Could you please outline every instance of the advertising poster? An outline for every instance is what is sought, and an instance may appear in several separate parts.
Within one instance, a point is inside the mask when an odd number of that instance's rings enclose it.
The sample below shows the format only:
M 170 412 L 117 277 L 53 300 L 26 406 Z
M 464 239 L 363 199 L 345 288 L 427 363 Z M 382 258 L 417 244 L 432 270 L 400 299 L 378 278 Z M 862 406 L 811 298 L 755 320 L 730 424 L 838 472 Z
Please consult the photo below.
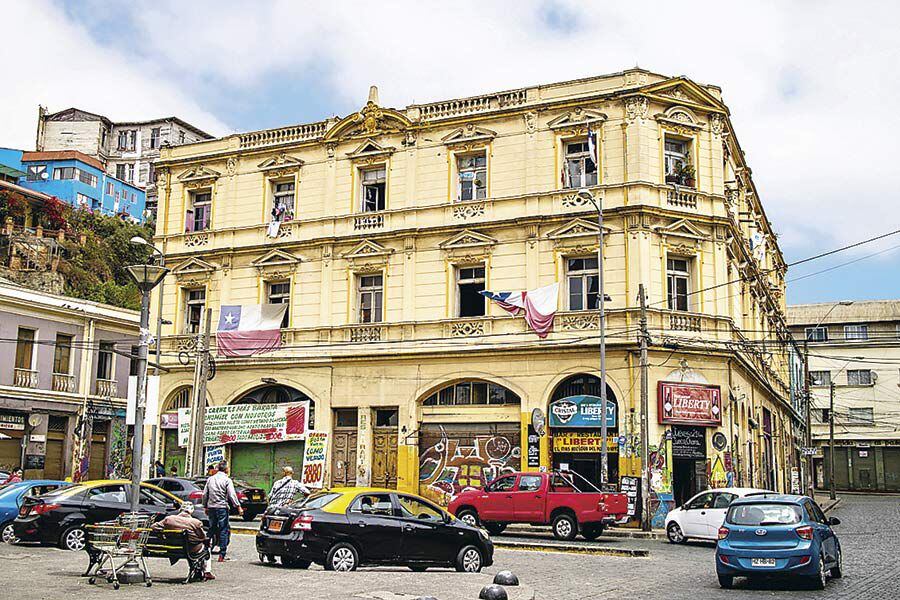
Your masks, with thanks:
M 540 436 L 533 425 L 529 424 L 528 426 L 527 449 L 527 466 L 530 468 L 535 468 L 540 466 Z
M 207 407 L 204 428 L 204 446 L 210 446 L 237 443 L 266 443 L 305 439 L 309 412 L 309 402 L 277 404 L 245 404 Z M 190 429 L 190 409 L 178 409 L 178 437 L 180 446 L 187 446 Z
M 309 488 L 322 488 L 324 484 L 326 455 L 328 435 L 326 432 L 310 431 L 307 436 L 305 448 L 301 482 Z
M 721 412 L 721 396 L 719 386 L 677 382 L 666 382 L 660 381 L 658 385 L 658 405 L 659 423 L 664 424 L 710 425 L 720 425 L 722 417 Z
M 601 398 L 588 395 L 578 395 L 560 399 L 551 403 L 549 409 L 549 424 L 550 428 L 567 427 L 600 428 L 602 424 L 602 417 L 603 411 Z M 607 399 L 606 421 L 607 427 L 617 427 L 617 408 L 615 402 Z

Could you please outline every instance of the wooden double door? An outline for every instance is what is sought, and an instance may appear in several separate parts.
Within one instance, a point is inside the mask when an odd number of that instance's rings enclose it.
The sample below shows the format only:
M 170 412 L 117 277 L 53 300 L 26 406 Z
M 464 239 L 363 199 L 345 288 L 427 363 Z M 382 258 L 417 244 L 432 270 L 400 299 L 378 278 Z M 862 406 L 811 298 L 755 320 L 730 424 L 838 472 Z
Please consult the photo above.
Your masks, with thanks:
M 372 466 L 372 485 L 378 487 L 396 489 L 397 483 L 397 456 L 398 436 L 396 427 L 387 427 L 381 428 L 375 427 L 374 432 Z
M 358 437 L 356 428 L 350 429 L 335 428 L 333 435 L 333 442 L 331 466 L 331 473 L 332 487 L 347 487 L 356 485 L 357 445 Z

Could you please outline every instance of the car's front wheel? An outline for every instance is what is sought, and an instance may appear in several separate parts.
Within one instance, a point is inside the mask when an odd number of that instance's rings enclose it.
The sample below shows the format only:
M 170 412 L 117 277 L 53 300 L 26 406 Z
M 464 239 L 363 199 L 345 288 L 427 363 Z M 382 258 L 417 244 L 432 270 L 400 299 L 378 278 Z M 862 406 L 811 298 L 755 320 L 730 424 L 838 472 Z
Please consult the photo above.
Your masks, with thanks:
M 10 521 L 0 526 L 0 539 L 4 543 L 12 544 L 16 543 L 18 539 L 15 535 L 12 521 Z
M 560 514 L 553 519 L 552 526 L 553 534 L 558 539 L 567 541 L 571 541 L 577 535 L 577 523 L 574 517 L 569 514 Z
M 483 564 L 482 556 L 480 550 L 474 546 L 470 545 L 462 548 L 458 553 L 455 566 L 457 571 L 464 572 L 476 573 L 481 571 Z
M 479 521 L 478 516 L 475 510 L 471 509 L 463 509 L 456 515 L 458 519 L 471 526 L 475 527 L 479 526 Z
M 678 523 L 672 522 L 667 526 L 666 530 L 666 534 L 669 541 L 674 544 L 681 544 L 686 543 L 687 539 L 684 535 L 682 529 Z
M 734 577 L 726 575 L 718 575 L 718 581 L 721 588 L 728 589 L 732 589 L 734 585 Z
M 76 551 L 81 551 L 85 549 L 86 539 L 85 531 L 82 525 L 73 525 L 66 528 L 60 536 L 59 547 L 65 550 Z
M 359 561 L 358 553 L 354 547 L 346 543 L 339 543 L 332 546 L 327 555 L 324 567 L 327 570 L 343 572 L 353 571 L 357 569 Z

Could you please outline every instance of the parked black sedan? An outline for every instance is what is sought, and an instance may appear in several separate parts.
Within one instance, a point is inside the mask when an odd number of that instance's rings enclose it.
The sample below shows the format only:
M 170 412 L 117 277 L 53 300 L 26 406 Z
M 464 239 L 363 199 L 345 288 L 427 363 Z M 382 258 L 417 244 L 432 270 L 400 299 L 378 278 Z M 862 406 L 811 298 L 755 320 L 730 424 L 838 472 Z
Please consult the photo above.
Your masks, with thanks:
M 199 506 L 202 502 L 203 492 L 207 477 L 186 478 L 163 477 L 146 480 L 146 482 L 157 486 L 184 500 L 189 501 Z M 243 510 L 243 520 L 250 521 L 267 509 L 267 496 L 264 490 L 241 480 L 233 480 L 240 505 Z M 231 515 L 238 515 L 237 508 L 232 508 Z
M 13 524 L 14 536 L 21 541 L 34 541 L 49 544 L 58 544 L 61 548 L 71 550 L 83 550 L 85 543 L 84 525 L 114 520 L 121 514 L 130 510 L 131 482 L 123 480 L 101 480 L 87 482 L 59 489 L 37 497 L 29 497 L 25 499 Z M 139 500 L 138 510 L 161 518 L 166 515 L 176 513 L 182 501 L 164 490 L 144 482 L 141 486 L 141 496 Z M 199 509 L 193 514 L 208 528 L 208 517 Z
M 361 565 L 405 565 L 415 571 L 423 571 L 429 567 L 455 567 L 458 571 L 477 572 L 493 563 L 493 544 L 484 530 L 468 525 L 421 497 L 411 494 L 376 488 L 337 488 L 313 494 L 304 500 L 289 506 L 269 508 L 264 515 L 255 541 L 261 560 L 279 557 L 283 566 L 305 568 L 314 562 L 323 565 L 327 570 L 352 571 Z

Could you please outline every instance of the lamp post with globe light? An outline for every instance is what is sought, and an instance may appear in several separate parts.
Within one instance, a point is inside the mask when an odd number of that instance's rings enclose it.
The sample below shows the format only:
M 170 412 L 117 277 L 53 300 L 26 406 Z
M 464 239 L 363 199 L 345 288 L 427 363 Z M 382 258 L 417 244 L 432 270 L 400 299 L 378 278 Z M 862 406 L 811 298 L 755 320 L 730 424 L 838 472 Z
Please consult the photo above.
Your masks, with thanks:
M 137 513 L 140 496 L 140 490 L 144 419 L 146 404 L 146 384 L 149 340 L 151 336 L 149 329 L 150 297 L 151 291 L 163 280 L 169 270 L 160 264 L 148 263 L 127 266 L 126 270 L 135 282 L 141 294 L 140 326 L 138 352 L 136 358 L 137 363 L 134 434 L 133 439 L 130 510 L 132 514 Z M 145 581 L 145 574 L 138 564 L 135 555 L 123 566 L 120 580 L 129 583 L 139 583 Z M 162 259 L 162 253 L 149 242 L 143 238 L 136 236 L 129 241 L 133 244 L 147 246 Z

